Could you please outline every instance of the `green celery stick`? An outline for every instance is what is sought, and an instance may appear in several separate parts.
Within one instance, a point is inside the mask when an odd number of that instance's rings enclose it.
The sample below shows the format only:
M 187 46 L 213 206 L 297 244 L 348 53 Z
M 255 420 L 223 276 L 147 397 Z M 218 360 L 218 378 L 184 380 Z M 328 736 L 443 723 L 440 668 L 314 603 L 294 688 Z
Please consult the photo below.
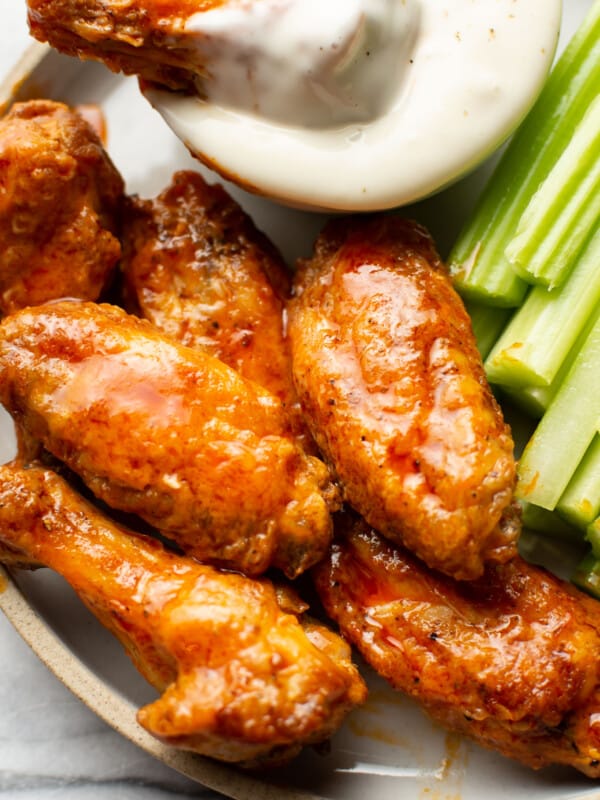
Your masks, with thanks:
M 486 359 L 485 365 L 488 378 L 492 383 L 516 386 L 550 386 L 590 317 L 600 305 L 600 224 L 595 229 L 576 262 L 572 272 L 564 285 L 551 291 L 541 287 L 535 287 L 505 329 Z
M 516 406 L 527 414 L 535 419 L 540 419 L 543 415 L 547 407 L 546 398 L 544 394 L 549 390 L 545 387 L 523 387 L 501 386 L 502 392 L 512 400 Z
M 465 301 L 465 307 L 470 317 L 473 330 L 481 357 L 484 359 L 491 349 L 507 323 L 511 313 L 511 310 L 507 308 L 500 308 L 478 304 L 470 301 Z
M 584 537 L 582 531 L 566 522 L 554 512 L 543 509 L 530 503 L 521 502 L 523 527 L 547 535 L 561 539 L 578 541 Z
M 550 289 L 562 285 L 568 275 L 585 240 L 598 222 L 600 214 L 600 93 L 591 105 L 559 159 L 531 199 L 520 220 L 514 237 L 507 246 L 505 254 L 516 272 L 528 282 L 538 283 Z M 598 68 L 598 84 L 600 87 L 600 62 Z
M 600 435 L 596 434 L 594 438 L 558 503 L 557 510 L 561 517 L 570 523 L 584 529 L 600 514 Z M 598 554 L 600 558 L 600 549 Z
M 596 558 L 600 558 L 600 517 L 597 517 L 587 528 L 585 538 L 590 543 L 593 553 Z
M 518 470 L 519 478 L 516 491 L 517 497 L 550 510 L 555 508 L 596 433 L 600 409 L 600 319 L 598 319 L 572 365 L 559 390 L 526 446 L 520 460 Z
M 457 288 L 465 297 L 492 305 L 519 306 L 525 295 L 528 286 L 515 272 L 505 254 L 506 247 L 513 237 L 522 214 L 540 185 L 569 143 L 590 105 L 597 98 L 600 80 L 600 0 L 595 0 L 584 21 L 555 65 L 537 101 L 510 142 L 483 193 L 476 210 L 459 236 L 448 258 L 449 267 Z
M 571 578 L 572 582 L 581 589 L 600 599 L 600 561 L 591 550 L 577 566 Z
M 513 387 L 505 386 L 501 388 L 521 408 L 536 419 L 541 418 L 556 395 L 579 352 L 586 341 L 600 314 L 600 306 L 591 314 L 586 324 L 578 336 L 576 341 L 550 385 L 545 387 L 532 386 L 524 387 Z

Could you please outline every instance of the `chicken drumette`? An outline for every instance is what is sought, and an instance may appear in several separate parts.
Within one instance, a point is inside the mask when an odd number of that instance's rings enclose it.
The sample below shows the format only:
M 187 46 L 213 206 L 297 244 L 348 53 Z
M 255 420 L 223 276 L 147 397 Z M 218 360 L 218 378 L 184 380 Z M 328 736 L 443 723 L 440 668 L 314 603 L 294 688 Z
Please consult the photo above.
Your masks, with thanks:
M 287 417 L 279 399 L 210 355 L 182 346 L 150 325 L 112 306 L 72 301 L 63 301 L 16 312 L 0 324 L 0 399 L 25 432 L 82 477 L 94 494 L 113 507 L 139 515 L 194 556 L 257 575 L 273 564 L 293 577 L 324 556 L 331 537 L 330 509 L 337 506 L 337 492 L 322 461 L 305 453 L 289 431 Z
M 319 742 L 331 736 L 351 708 L 365 699 L 365 687 L 350 660 L 349 648 L 324 626 L 297 618 L 304 605 L 289 591 L 276 592 L 272 583 L 223 572 L 166 551 L 160 543 L 117 526 L 79 496 L 57 474 L 35 465 L 25 469 L 9 465 L 0 468 L 0 558 L 13 565 L 48 566 L 63 575 L 99 620 L 118 637 L 141 673 L 163 696 L 139 711 L 138 720 L 151 734 L 166 742 L 229 762 L 277 763 L 292 757 L 304 745 Z
M 281 256 L 221 185 L 208 185 L 198 172 L 178 172 L 169 187 L 153 200 L 131 199 L 127 206 L 123 224 L 123 268 L 128 308 L 186 345 L 205 350 L 275 394 L 284 404 L 295 432 L 307 435 L 292 380 L 289 344 L 284 335 L 283 307 L 289 293 L 289 276 Z
M 313 436 L 340 480 L 345 499 L 379 531 L 413 551 L 431 566 L 463 579 L 481 575 L 485 561 L 505 561 L 514 555 L 519 526 L 510 507 L 516 474 L 511 435 L 487 383 L 468 317 L 426 232 L 420 226 L 394 216 L 340 219 L 329 224 L 317 241 L 314 256 L 300 265 L 294 284 L 295 297 L 289 307 L 289 327 L 295 381 Z
M 104 150 L 97 134 L 79 114 L 62 104 L 44 100 L 15 104 L 8 114 L 0 120 L 0 279 L 0 312 L 8 313 L 23 307 L 62 297 L 74 297 L 91 300 L 97 299 L 110 278 L 121 252 L 118 238 L 119 216 L 124 190 L 123 181 Z
M 368 662 L 396 688 L 416 698 L 431 715 L 447 727 L 534 768 L 556 763 L 573 766 L 591 777 L 600 777 L 600 628 L 597 602 L 542 569 L 517 558 L 506 564 L 488 566 L 483 576 L 474 582 L 457 581 L 430 570 L 416 558 L 380 538 L 363 520 L 342 514 L 339 519 L 338 536 L 326 561 L 315 568 L 316 585 L 328 615 L 338 623 L 342 632 Z

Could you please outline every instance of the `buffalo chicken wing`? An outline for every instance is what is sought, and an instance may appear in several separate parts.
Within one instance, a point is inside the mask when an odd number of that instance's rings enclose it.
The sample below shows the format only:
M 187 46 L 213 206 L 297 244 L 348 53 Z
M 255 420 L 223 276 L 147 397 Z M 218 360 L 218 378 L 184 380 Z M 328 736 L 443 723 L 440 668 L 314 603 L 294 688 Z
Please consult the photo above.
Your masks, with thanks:
M 94 494 L 114 508 L 139 515 L 191 555 L 255 575 L 274 565 L 293 577 L 324 556 L 331 536 L 330 508 L 336 508 L 337 494 L 324 463 L 305 453 L 290 433 L 286 416 L 279 399 L 213 357 L 184 346 L 160 333 L 149 323 L 112 306 L 72 301 L 63 301 L 20 311 L 4 320 L 0 328 L 0 400 L 25 432 L 82 477 Z
M 338 623 L 343 634 L 390 684 L 418 700 L 431 716 L 449 728 L 534 768 L 552 764 L 570 765 L 592 777 L 600 778 L 600 628 L 597 602 L 538 567 L 529 564 L 517 557 L 507 564 L 489 565 L 481 578 L 473 582 L 456 581 L 432 571 L 405 551 L 395 548 L 372 531 L 364 521 L 342 515 L 337 539 L 327 560 L 315 569 L 316 585 L 328 615 Z
M 124 188 L 123 181 L 104 150 L 97 134 L 78 113 L 59 103 L 41 100 L 14 105 L 8 115 L 0 120 L 0 313 L 8 313 L 23 307 L 62 297 L 96 300 L 110 279 L 121 252 L 118 238 L 119 218 Z
M 486 561 L 505 561 L 515 554 L 515 541 L 519 528 L 511 504 L 516 473 L 511 435 L 487 383 L 468 317 L 426 232 L 417 225 L 394 216 L 340 219 L 329 224 L 318 240 L 313 258 L 301 264 L 294 283 L 295 296 L 288 309 L 294 375 L 302 404 L 314 438 L 339 478 L 345 499 L 375 528 L 396 542 L 402 543 L 433 567 L 465 580 L 480 575 Z
M 51 567 L 65 578 L 100 621 L 117 636 L 141 673 L 163 696 L 140 710 L 138 720 L 150 733 L 165 742 L 230 762 L 277 763 L 289 759 L 305 745 L 328 739 L 351 708 L 364 700 L 365 688 L 352 663 L 347 645 L 320 624 L 299 620 L 295 611 L 302 607 L 298 599 L 275 591 L 271 583 L 223 572 L 166 551 L 160 543 L 117 526 L 81 498 L 57 474 L 37 466 L 26 468 L 0 466 L 0 558 L 14 564 Z
M 186 30 L 186 22 L 196 14 L 227 4 L 228 0 L 144 0 L 129 0 L 125 3 L 120 0 L 28 0 L 28 14 L 30 30 L 34 37 L 69 55 L 101 60 L 114 71 L 140 75 L 145 79 L 175 89 L 192 91 L 206 74 L 205 64 L 195 35 Z
M 208 185 L 198 173 L 188 171 L 175 174 L 171 185 L 154 200 L 131 199 L 124 215 L 122 268 L 124 273 L 128 307 L 186 345 L 209 352 L 280 398 L 286 409 L 294 430 L 301 434 L 306 433 L 292 379 L 289 344 L 284 335 L 284 303 L 290 293 L 289 278 L 283 259 L 263 234 L 258 231 L 248 216 L 220 185 Z

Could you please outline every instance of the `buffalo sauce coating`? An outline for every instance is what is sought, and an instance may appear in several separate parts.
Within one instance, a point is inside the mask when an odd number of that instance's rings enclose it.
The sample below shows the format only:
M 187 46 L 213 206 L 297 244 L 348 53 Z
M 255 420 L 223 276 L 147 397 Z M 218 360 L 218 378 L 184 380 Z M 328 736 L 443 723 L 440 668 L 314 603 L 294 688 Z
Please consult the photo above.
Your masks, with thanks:
M 279 399 L 211 356 L 179 345 L 148 324 L 112 306 L 64 301 L 17 312 L 0 325 L 0 399 L 26 433 L 81 476 L 96 496 L 118 509 L 137 514 L 193 555 L 258 575 L 273 563 L 292 577 L 323 556 L 331 536 L 330 507 L 335 506 L 337 496 L 323 462 L 305 454 L 290 433 L 286 416 Z
M 63 104 L 45 100 L 15 104 L 0 122 L 0 261 L 0 314 L 63 297 L 74 297 L 95 301 L 109 282 L 121 252 L 118 238 L 120 213 L 124 187 L 122 179 L 104 150 L 98 134 L 80 115 Z
M 463 579 L 478 576 L 487 560 L 503 561 L 513 556 L 518 528 L 509 512 L 503 516 L 512 499 L 515 476 L 512 437 L 488 386 L 466 312 L 426 232 L 415 224 L 393 216 L 340 220 L 329 224 L 319 238 L 313 257 L 300 265 L 294 284 L 295 297 L 289 307 L 289 327 L 295 381 L 305 413 L 320 449 L 337 474 L 346 500 L 383 534 L 413 551 L 431 566 Z
M 282 257 L 221 185 L 208 185 L 199 173 L 183 171 L 174 175 L 171 185 L 152 201 L 133 197 L 127 204 L 123 222 L 123 257 L 121 265 L 125 278 L 127 307 L 182 343 L 208 352 L 276 395 L 285 406 L 294 432 L 307 441 L 308 437 L 292 380 L 290 352 L 284 329 L 284 303 L 290 292 L 289 276 Z
M 227 0 L 129 0 L 125 5 L 117 0 L 103 0 L 99 4 L 89 3 L 87 9 L 80 6 L 72 8 L 72 12 L 78 13 L 84 18 L 92 19 L 96 16 L 99 32 L 108 25 L 110 20 L 118 10 L 122 15 L 122 20 L 130 25 L 135 21 L 142 26 L 151 26 L 155 28 L 162 28 L 175 29 L 193 14 L 204 12 L 225 4 Z M 51 12 L 53 5 L 58 5 L 52 0 L 32 0 L 28 4 L 31 19 L 35 22 L 45 19 Z
M 289 610 L 300 604 L 292 597 L 279 597 L 270 582 L 221 571 L 165 550 L 159 542 L 118 526 L 85 501 L 55 473 L 35 465 L 25 470 L 14 466 L 0 466 L 0 562 L 9 548 L 23 564 L 46 565 L 63 576 L 97 617 L 120 640 L 140 672 L 163 695 L 138 713 L 139 722 L 152 734 L 166 742 L 227 761 L 277 762 L 287 760 L 305 744 L 329 738 L 352 707 L 364 700 L 365 687 L 350 659 L 350 650 L 339 637 L 320 625 L 302 620 Z
M 194 89 L 194 60 L 185 41 L 177 38 L 177 34 L 181 34 L 189 17 L 196 13 L 206 11 L 224 4 L 229 0 L 130 0 L 124 4 L 121 0 L 92 0 L 74 3 L 70 0 L 27 0 L 29 31 L 38 40 L 47 42 L 60 51 L 69 55 L 100 60 L 114 71 L 122 71 L 127 74 L 136 74 L 147 80 L 175 89 Z
M 339 518 L 338 536 L 327 559 L 313 571 L 318 592 L 329 616 L 339 624 L 342 633 L 370 664 L 396 688 L 416 698 L 433 717 L 452 730 L 471 736 L 479 743 L 535 768 L 555 763 L 571 765 L 592 777 L 600 777 L 600 637 L 597 602 L 541 569 L 516 558 L 505 564 L 488 565 L 483 576 L 475 582 L 457 581 L 431 570 L 404 550 L 390 545 L 359 519 L 346 515 Z

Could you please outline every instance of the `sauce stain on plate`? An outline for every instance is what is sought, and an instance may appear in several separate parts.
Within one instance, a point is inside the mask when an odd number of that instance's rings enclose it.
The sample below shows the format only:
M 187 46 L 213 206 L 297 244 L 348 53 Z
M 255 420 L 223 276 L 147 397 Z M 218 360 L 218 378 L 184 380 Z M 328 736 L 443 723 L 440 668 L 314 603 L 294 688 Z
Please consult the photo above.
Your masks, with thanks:
M 423 789 L 420 796 L 420 800 L 460 800 L 463 796 L 463 781 L 467 773 L 468 751 L 465 740 L 455 733 L 448 733 L 445 737 L 445 755 L 442 760 L 440 770 L 436 777 L 439 782 L 441 788 L 428 786 Z
M 357 718 L 358 714 L 348 720 L 348 725 L 354 736 L 366 737 L 387 745 L 408 748 L 410 743 L 407 738 L 398 736 L 395 731 L 382 725 L 374 724 L 362 719 Z

